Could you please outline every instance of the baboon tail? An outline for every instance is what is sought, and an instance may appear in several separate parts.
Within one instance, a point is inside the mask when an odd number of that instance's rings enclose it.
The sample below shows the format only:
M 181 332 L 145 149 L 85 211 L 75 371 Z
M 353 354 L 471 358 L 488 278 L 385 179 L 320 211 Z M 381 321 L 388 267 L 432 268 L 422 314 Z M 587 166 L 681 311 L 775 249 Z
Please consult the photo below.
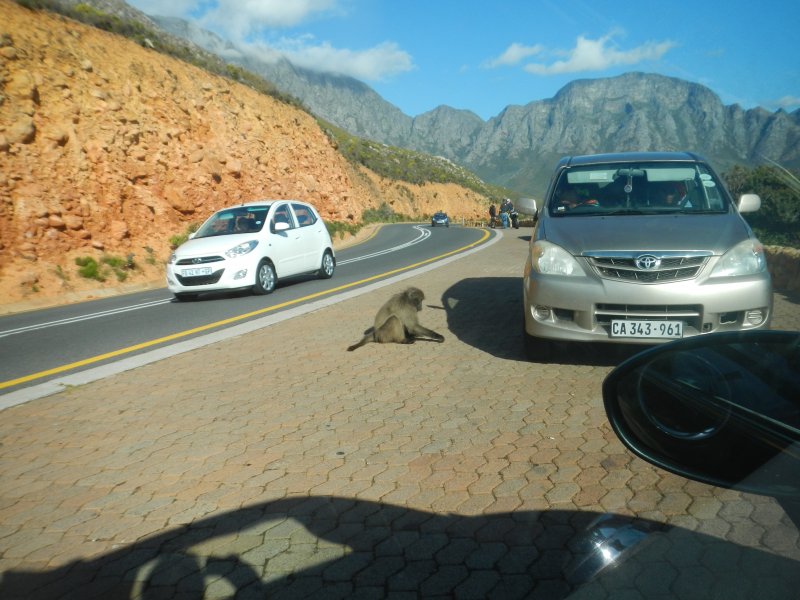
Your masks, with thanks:
M 374 341 L 374 327 L 370 327 L 364 332 L 365 334 L 363 338 L 357 343 L 348 347 L 346 351 L 353 351 L 369 342 Z
M 348 347 L 346 351 L 353 351 L 358 348 L 373 340 L 372 332 L 371 334 L 366 335 L 358 342 Z

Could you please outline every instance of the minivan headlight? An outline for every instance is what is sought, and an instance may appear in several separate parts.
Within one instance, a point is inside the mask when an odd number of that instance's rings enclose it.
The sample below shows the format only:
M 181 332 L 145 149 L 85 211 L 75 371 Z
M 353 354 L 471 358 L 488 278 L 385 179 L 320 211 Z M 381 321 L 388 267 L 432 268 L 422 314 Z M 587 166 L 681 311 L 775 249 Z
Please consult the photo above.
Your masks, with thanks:
M 711 273 L 711 277 L 726 277 L 750 275 L 762 272 L 766 269 L 766 260 L 763 246 L 758 240 L 750 239 L 738 244 L 723 255 Z
M 224 253 L 229 258 L 233 259 L 246 254 L 250 252 L 258 245 L 258 241 L 253 240 L 236 245 Z
M 531 248 L 531 264 L 534 271 L 541 274 L 552 275 L 575 276 L 583 275 L 583 271 L 574 257 L 561 247 L 546 241 L 536 241 Z

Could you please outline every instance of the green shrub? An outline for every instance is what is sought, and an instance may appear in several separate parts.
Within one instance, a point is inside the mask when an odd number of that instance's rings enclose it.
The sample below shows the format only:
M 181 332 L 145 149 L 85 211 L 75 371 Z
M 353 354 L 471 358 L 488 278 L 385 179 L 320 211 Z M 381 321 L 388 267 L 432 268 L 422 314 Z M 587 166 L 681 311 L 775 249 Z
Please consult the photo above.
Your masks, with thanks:
M 156 262 L 155 254 L 153 248 L 149 247 L 150 246 L 146 246 L 142 248 L 145 250 L 146 254 L 145 262 L 150 265 L 155 265 L 157 261 Z
M 797 174 L 778 166 L 761 166 L 751 169 L 737 165 L 723 175 L 727 186 L 736 200 L 744 193 L 755 193 L 759 195 L 762 202 L 760 210 L 742 215 L 751 226 L 761 242 L 765 244 L 800 248 L 800 179 Z
M 128 276 L 128 271 L 134 270 L 136 267 L 133 254 L 129 254 L 126 258 L 123 258 L 105 255 L 101 258 L 101 262 L 110 268 L 120 282 L 125 281 Z
M 355 224 L 348 222 L 326 221 L 325 224 L 332 239 L 335 238 L 343 239 L 346 234 L 354 235 L 361 229 L 360 225 Z
M 68 281 L 68 277 L 60 265 L 56 265 L 54 269 L 54 272 L 56 276 L 64 282 Z
M 189 235 L 195 232 L 199 228 L 200 224 L 196 223 L 190 223 L 184 232 L 180 234 L 174 235 L 169 238 L 170 246 L 172 249 L 176 249 L 179 246 L 184 243 L 189 239 Z
M 93 257 L 77 257 L 75 260 L 75 264 L 79 267 L 78 272 L 80 276 L 88 279 L 92 279 L 103 282 L 107 279 L 102 273 L 101 266 Z
M 129 254 L 126 258 L 117 257 L 109 255 L 103 255 L 99 261 L 92 257 L 79 257 L 75 259 L 75 264 L 79 267 L 78 272 L 80 276 L 89 279 L 93 279 L 104 283 L 112 272 L 120 282 L 124 281 L 128 278 L 128 273 L 136 268 L 133 254 Z

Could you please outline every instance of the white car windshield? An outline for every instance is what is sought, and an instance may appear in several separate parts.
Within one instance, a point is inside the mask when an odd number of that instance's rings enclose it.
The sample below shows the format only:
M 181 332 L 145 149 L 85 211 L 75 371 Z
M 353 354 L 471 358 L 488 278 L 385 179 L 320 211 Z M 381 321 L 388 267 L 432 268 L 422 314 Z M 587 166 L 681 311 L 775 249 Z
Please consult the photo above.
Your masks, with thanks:
M 252 207 L 238 207 L 221 211 L 215 214 L 202 225 L 195 234 L 194 239 L 215 236 L 257 232 L 262 230 L 265 221 L 269 206 L 256 206 Z

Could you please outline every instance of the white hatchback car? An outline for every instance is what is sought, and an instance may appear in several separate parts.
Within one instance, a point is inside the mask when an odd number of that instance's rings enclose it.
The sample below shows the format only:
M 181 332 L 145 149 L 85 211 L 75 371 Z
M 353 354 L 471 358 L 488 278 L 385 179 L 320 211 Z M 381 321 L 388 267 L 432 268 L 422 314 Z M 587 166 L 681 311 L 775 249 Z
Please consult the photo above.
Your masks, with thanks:
M 269 294 L 275 289 L 278 279 L 305 274 L 316 274 L 321 278 L 332 278 L 336 263 L 332 242 L 327 227 L 313 206 L 304 202 L 292 200 L 265 200 L 226 208 L 215 213 L 170 256 L 166 270 L 167 286 L 179 301 L 193 299 L 202 292 L 251 288 L 254 294 Z

